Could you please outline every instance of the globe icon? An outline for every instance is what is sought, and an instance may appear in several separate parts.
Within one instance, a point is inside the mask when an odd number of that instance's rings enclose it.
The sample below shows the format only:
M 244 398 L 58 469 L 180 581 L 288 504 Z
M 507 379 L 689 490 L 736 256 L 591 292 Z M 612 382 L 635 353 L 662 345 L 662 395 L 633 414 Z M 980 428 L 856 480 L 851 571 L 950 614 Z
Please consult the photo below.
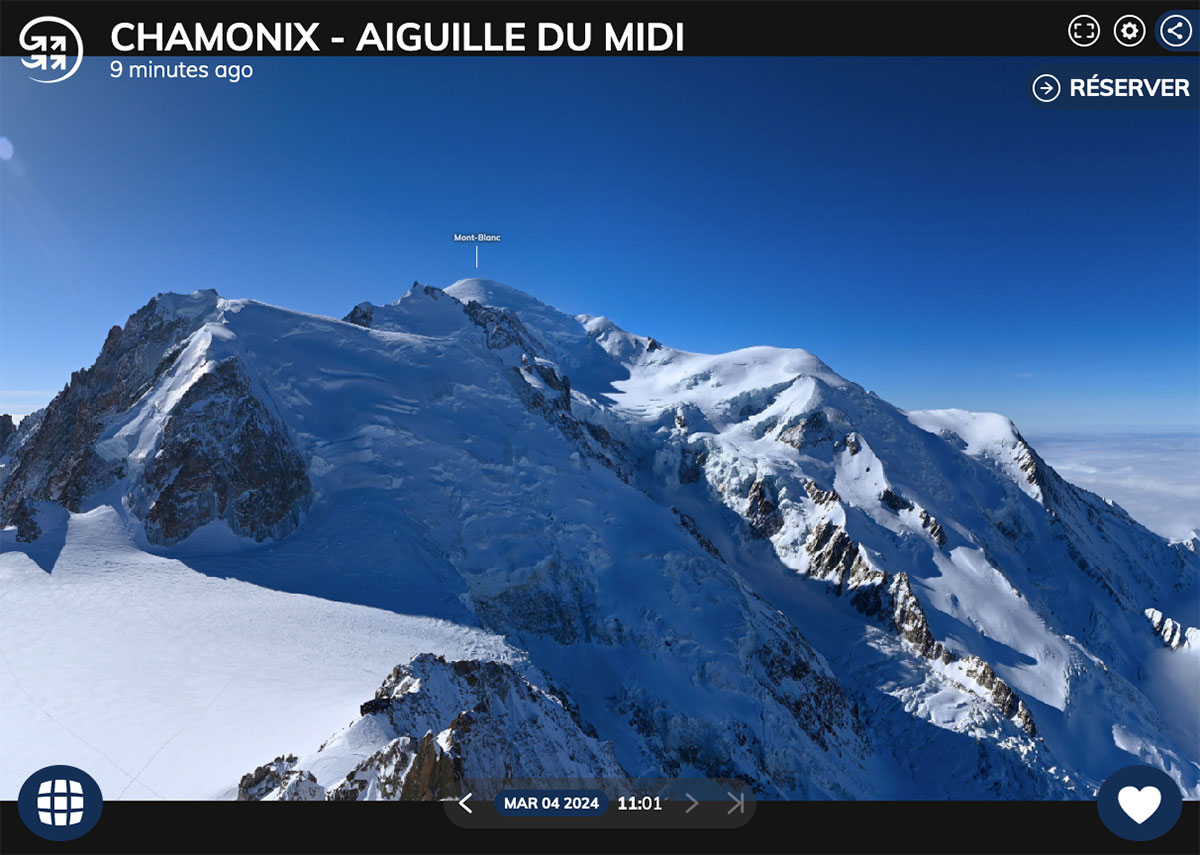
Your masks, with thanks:
M 59 826 L 75 825 L 82 822 L 84 807 L 83 785 L 78 781 L 66 779 L 55 779 L 41 782 L 38 789 L 37 806 L 38 818 L 44 825 Z

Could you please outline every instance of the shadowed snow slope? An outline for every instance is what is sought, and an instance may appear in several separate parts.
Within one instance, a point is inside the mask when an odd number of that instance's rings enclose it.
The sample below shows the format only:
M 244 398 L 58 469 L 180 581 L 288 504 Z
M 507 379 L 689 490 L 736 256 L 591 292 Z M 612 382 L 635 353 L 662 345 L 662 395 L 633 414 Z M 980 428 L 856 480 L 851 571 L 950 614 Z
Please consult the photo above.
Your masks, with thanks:
M 806 351 L 759 347 L 722 355 L 687 354 L 593 316 L 572 317 L 499 283 L 467 279 L 444 290 L 416 284 L 391 306 L 357 305 L 344 322 L 211 294 L 161 295 L 110 335 L 99 360 L 8 440 L 0 472 L 5 678 L 3 785 L 10 794 L 35 765 L 29 734 L 61 746 L 109 790 L 203 798 L 219 791 L 254 798 L 424 798 L 448 791 L 448 781 L 496 776 L 495 753 L 508 754 L 508 774 L 741 776 L 764 798 L 1086 798 L 1111 771 L 1139 760 L 1165 768 L 1191 796 L 1200 795 L 1200 753 L 1179 686 L 1196 676 L 1197 557 L 1194 543 L 1169 544 L 1113 505 L 1060 479 L 1005 417 L 952 410 L 904 413 L 847 380 Z M 389 672 L 378 699 L 390 699 L 405 675 L 425 686 L 421 699 L 355 714 Z M 515 731 L 544 720 L 544 754 Z M 136 665 L 146 643 L 161 650 L 161 668 Z M 61 685 L 86 689 L 87 701 L 55 702 Z M 236 729 L 210 756 L 205 738 Z M 171 664 L 192 649 L 201 653 L 188 668 Z M 86 670 L 69 652 L 87 645 Z M 525 700 L 490 707 L 492 695 Z

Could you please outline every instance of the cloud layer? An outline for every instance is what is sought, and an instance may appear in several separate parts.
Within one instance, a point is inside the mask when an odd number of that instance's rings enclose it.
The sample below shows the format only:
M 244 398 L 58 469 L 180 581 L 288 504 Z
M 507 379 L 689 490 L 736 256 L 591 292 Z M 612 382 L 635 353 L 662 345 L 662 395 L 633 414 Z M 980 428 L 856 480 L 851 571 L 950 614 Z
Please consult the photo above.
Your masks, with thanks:
M 1173 540 L 1186 538 L 1194 531 L 1200 531 L 1200 433 L 1138 434 L 1072 434 L 1056 433 L 1029 436 L 1029 441 L 1048 463 L 1069 481 L 1116 502 L 1148 528 Z

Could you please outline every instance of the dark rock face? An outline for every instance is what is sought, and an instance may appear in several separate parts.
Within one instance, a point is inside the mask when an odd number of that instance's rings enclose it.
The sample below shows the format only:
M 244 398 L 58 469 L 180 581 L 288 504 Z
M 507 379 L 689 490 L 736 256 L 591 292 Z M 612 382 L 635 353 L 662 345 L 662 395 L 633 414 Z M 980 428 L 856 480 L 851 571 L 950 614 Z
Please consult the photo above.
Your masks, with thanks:
M 768 539 L 778 532 L 783 526 L 783 518 L 773 497 L 771 490 L 764 480 L 760 478 L 753 483 L 749 494 L 746 518 L 755 537 L 761 539 Z
M 700 545 L 707 552 L 714 557 L 720 559 L 722 558 L 721 554 L 714 544 L 706 537 L 702 533 L 695 521 L 691 516 L 681 512 L 672 506 L 672 512 L 679 518 L 681 525 Z
M 829 419 L 824 412 L 818 410 L 785 426 L 778 435 L 778 440 L 799 450 L 822 443 L 832 441 L 833 437 Z
M 611 469 L 627 482 L 632 475 L 632 466 L 628 459 L 628 448 L 604 427 L 575 417 L 571 409 L 570 378 L 560 374 L 552 364 L 523 354 L 520 366 L 513 366 L 514 388 L 524 405 L 532 412 L 538 413 L 559 430 L 567 441 L 584 457 L 594 460 Z M 537 387 L 536 378 L 554 394 L 548 395 Z
M 42 532 L 37 521 L 36 514 L 29 500 L 22 496 L 15 506 L 11 516 L 11 524 L 16 525 L 16 541 L 31 543 L 39 538 Z
M 439 750 L 432 732 L 425 734 L 419 741 L 414 759 L 402 786 L 400 798 L 407 801 L 431 801 L 461 796 L 460 783 L 463 777 L 462 758 Z M 470 714 L 464 713 L 456 718 L 450 727 L 457 733 L 470 728 Z
M 495 781 L 583 774 L 584 778 L 627 777 L 608 744 L 597 741 L 594 729 L 580 721 L 574 704 L 526 681 L 510 664 L 477 660 L 448 661 L 432 654 L 421 654 L 406 664 L 396 666 L 377 691 L 373 704 L 381 706 L 381 713 L 397 736 L 363 760 L 327 793 L 329 800 L 394 799 L 426 801 L 460 797 L 464 792 L 463 781 L 467 776 Z M 541 751 L 546 745 L 559 745 L 564 751 Z
M 366 701 L 360 705 L 360 716 L 364 717 L 368 715 L 380 712 L 385 712 L 388 708 L 388 702 L 384 699 L 377 698 Z
M 329 791 L 327 797 L 330 801 L 355 801 L 364 798 L 373 778 L 381 799 L 392 800 L 401 798 L 405 777 L 414 760 L 414 739 L 405 736 L 395 739 L 365 759 L 340 782 Z
M 893 606 L 891 618 L 895 631 L 911 643 L 918 652 L 927 659 L 941 658 L 945 649 L 934 637 L 929 627 L 925 613 L 911 588 L 907 573 L 898 573 L 894 578 L 888 589 Z
M 124 328 L 112 327 L 93 367 L 74 372 L 68 384 L 47 407 L 34 431 L 23 442 L 0 492 L 0 524 L 13 525 L 16 507 L 22 497 L 57 502 L 73 512 L 79 510 L 83 499 L 125 475 L 124 461 L 104 460 L 93 447 L 109 419 L 131 407 L 178 358 L 178 344 L 205 321 L 203 310 L 179 314 L 162 310 L 158 297 L 130 317 Z M 199 292 L 190 298 L 198 305 L 216 309 L 216 292 Z
M 705 463 L 709 457 L 706 451 L 689 448 L 684 448 L 681 453 L 679 476 L 680 484 L 686 484 L 697 483 L 701 477 Z
M 364 302 L 355 306 L 342 320 L 363 327 L 370 327 L 374 317 L 374 306 L 368 302 Z
M 905 510 L 909 510 L 913 507 L 912 503 L 900 496 L 889 488 L 884 490 L 881 496 L 881 500 L 883 504 L 892 510 L 898 513 Z
M 487 347 L 496 350 L 502 350 L 511 346 L 518 346 L 527 353 L 532 355 L 539 352 L 534 343 L 534 339 L 516 313 L 510 310 L 487 306 L 472 300 L 464 305 L 464 311 L 473 322 L 485 330 Z
M 311 500 L 311 486 L 304 463 L 280 425 L 253 394 L 237 359 L 230 357 L 194 383 L 182 397 L 165 426 L 160 449 L 145 470 L 145 489 L 158 492 L 144 517 L 148 539 L 157 544 L 175 544 L 212 520 L 225 519 L 235 533 L 261 539 L 282 537 L 293 529 Z
M 6 447 L 10 439 L 15 434 L 16 429 L 13 417 L 9 414 L 0 414 L 0 455 L 6 454 Z
M 839 594 L 847 587 L 859 588 L 865 585 L 877 586 L 883 583 L 885 576 L 881 571 L 875 570 L 866 563 L 857 544 L 837 525 L 823 521 L 810 534 L 805 544 L 805 548 L 810 557 L 809 575 L 830 582 Z
M 814 503 L 821 505 L 832 505 L 840 502 L 840 495 L 834 490 L 821 490 L 815 481 L 811 479 L 807 479 L 804 483 L 804 487 L 807 494 Z
M 946 547 L 947 539 L 943 528 L 937 520 L 925 510 L 921 509 L 919 516 L 923 528 L 927 530 L 938 546 L 939 548 Z
M 1030 485 L 1035 487 L 1041 491 L 1044 499 L 1049 498 L 1046 494 L 1048 489 L 1048 483 L 1045 472 L 1048 467 L 1045 463 L 1028 444 L 1018 432 L 1016 436 L 1018 444 L 1018 461 L 1019 467 Z
M 237 801 L 259 800 L 266 793 L 281 786 L 283 776 L 295 766 L 298 758 L 294 755 L 278 756 L 270 763 L 257 767 L 254 771 L 243 776 L 239 783 Z

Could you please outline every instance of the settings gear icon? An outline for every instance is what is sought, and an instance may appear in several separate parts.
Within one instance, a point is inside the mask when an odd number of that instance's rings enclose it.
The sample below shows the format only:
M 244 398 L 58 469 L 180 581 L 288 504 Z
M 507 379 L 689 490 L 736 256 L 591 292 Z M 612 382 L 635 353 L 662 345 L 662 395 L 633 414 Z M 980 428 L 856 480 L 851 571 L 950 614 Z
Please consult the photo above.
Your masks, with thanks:
M 1146 32 L 1144 22 L 1135 15 L 1124 15 L 1114 23 L 1114 36 L 1120 45 L 1127 48 L 1137 47 L 1143 40 Z

